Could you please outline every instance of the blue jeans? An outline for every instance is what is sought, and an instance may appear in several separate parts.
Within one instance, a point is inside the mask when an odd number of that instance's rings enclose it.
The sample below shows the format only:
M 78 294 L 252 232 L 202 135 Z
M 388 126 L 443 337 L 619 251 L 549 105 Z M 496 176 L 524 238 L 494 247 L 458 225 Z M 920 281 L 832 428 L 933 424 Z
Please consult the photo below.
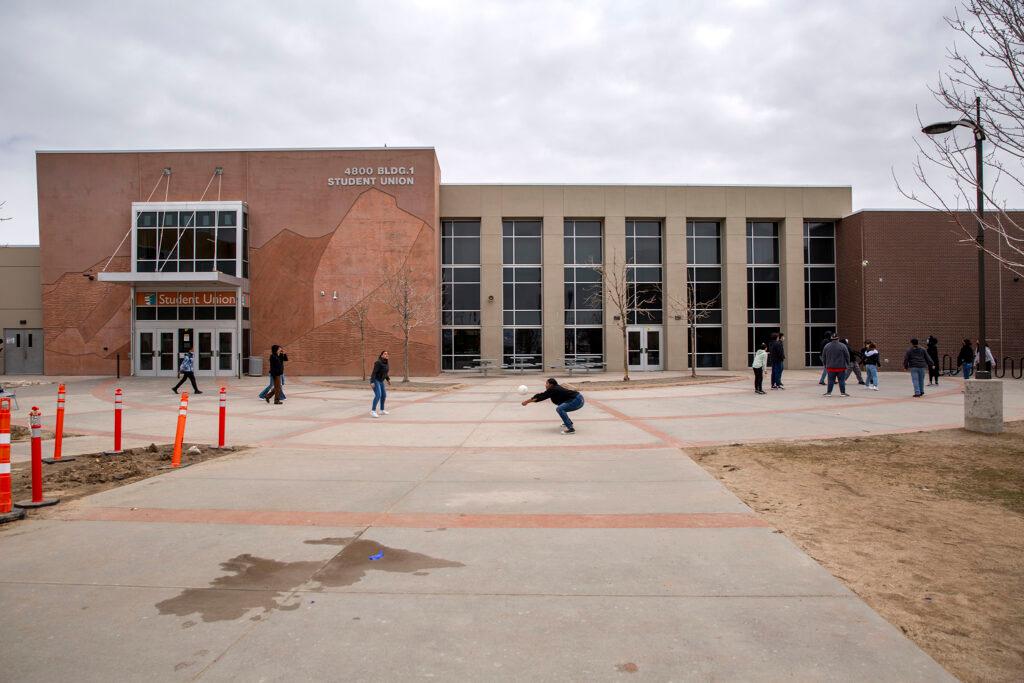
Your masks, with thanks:
M 965 380 L 970 378 L 972 373 L 973 367 L 973 363 L 964 363 L 962 367 L 963 369 L 963 377 Z
M 827 392 L 830 396 L 837 380 L 838 382 L 841 394 L 846 394 L 846 385 L 845 381 L 846 370 L 840 370 L 838 371 L 828 371 L 828 379 Z
M 771 370 L 771 387 L 782 386 L 781 378 L 784 368 L 784 362 L 780 361 L 773 364 Z
M 827 375 L 827 368 L 823 368 L 819 379 L 819 383 L 824 383 L 826 379 Z
M 924 394 L 924 381 L 926 374 L 927 368 L 917 367 L 911 367 L 909 370 L 910 372 L 914 388 L 915 395 L 919 395 Z
M 867 384 L 870 386 L 878 386 L 878 369 L 876 365 L 869 364 L 864 366 L 867 374 Z
M 573 428 L 573 424 L 566 413 L 578 410 L 584 406 L 584 400 L 582 394 L 577 394 L 577 396 L 569 401 L 556 406 L 556 411 L 562 420 L 566 428 L 571 429 Z
M 273 377 L 268 375 L 269 382 L 266 388 L 260 392 L 259 397 L 261 399 L 265 399 L 268 394 L 273 390 L 274 385 L 273 381 Z M 285 376 L 281 374 L 281 384 L 282 390 L 281 394 L 278 398 L 279 400 L 283 400 L 287 397 L 284 394 L 283 388 L 285 383 Z
M 383 412 L 385 408 L 385 402 L 387 395 L 384 380 L 371 380 L 371 384 L 374 392 L 374 399 L 372 405 L 372 410 L 376 411 L 379 401 L 380 408 Z

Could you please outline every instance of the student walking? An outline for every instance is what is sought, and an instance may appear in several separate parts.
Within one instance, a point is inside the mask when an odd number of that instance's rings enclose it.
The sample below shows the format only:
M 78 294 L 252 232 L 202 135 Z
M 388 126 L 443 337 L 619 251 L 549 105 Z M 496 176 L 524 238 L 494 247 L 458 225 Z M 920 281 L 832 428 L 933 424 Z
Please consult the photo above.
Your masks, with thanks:
M 385 402 L 387 395 L 385 381 L 390 386 L 388 351 L 382 351 L 375 363 L 372 371 L 370 381 L 374 394 L 370 415 L 374 418 L 381 416 L 377 413 L 378 402 L 380 407 L 380 414 L 387 415 L 390 413 L 385 409 Z
M 283 378 L 285 373 L 284 364 L 287 360 L 287 356 L 283 354 L 280 346 L 275 344 L 271 348 L 271 353 L 269 357 L 269 371 L 273 387 L 274 388 L 263 397 L 269 403 L 272 396 L 274 399 L 274 405 L 281 405 L 284 397 L 282 388 Z
M 933 365 L 931 358 L 926 349 L 920 346 L 917 337 L 911 340 L 911 346 L 905 353 L 903 364 L 904 369 L 910 372 L 914 389 L 914 397 L 920 397 L 924 395 L 924 381 L 926 370 Z
M 180 387 L 186 380 L 190 381 L 193 388 L 194 394 L 199 394 L 203 393 L 198 388 L 194 372 L 194 358 L 192 353 L 191 346 L 186 348 L 179 366 L 179 372 L 181 375 L 181 379 L 171 390 L 177 394 Z
M 268 371 L 268 384 L 266 388 L 259 393 L 259 398 L 266 400 L 268 395 L 271 393 L 274 388 L 274 380 L 273 375 Z M 280 393 L 277 397 L 281 401 L 286 400 L 284 389 L 285 381 L 285 376 L 282 371 L 280 378 L 280 382 L 281 388 Z M 284 348 L 279 346 L 278 349 L 278 355 L 282 363 L 289 360 Z
M 770 337 L 771 341 L 768 345 L 767 351 L 771 362 L 771 389 L 784 389 L 782 381 L 782 375 L 784 368 L 785 353 L 784 346 L 784 334 L 778 333 L 772 333 Z
M 867 377 L 867 388 L 873 390 L 878 391 L 878 370 L 880 355 L 876 345 L 872 341 L 867 340 L 863 352 L 863 359 L 865 370 Z
M 964 338 L 962 344 L 962 346 L 958 354 L 957 361 L 957 365 L 961 369 L 965 380 L 970 378 L 973 370 L 975 357 L 975 351 L 969 338 Z
M 766 343 L 761 343 L 760 347 L 755 353 L 752 365 L 752 369 L 754 374 L 754 387 L 755 393 L 762 395 L 767 393 L 763 391 L 763 377 L 764 369 L 767 363 L 768 356 Z
M 826 397 L 831 397 L 834 385 L 838 382 L 841 395 L 845 397 L 850 396 L 846 392 L 846 376 L 850 362 L 849 347 L 839 340 L 838 335 L 833 334 L 830 342 L 825 348 L 822 354 L 822 359 L 828 374 Z
M 930 334 L 926 341 L 926 350 L 932 362 L 928 370 L 929 385 L 939 385 L 939 362 L 938 339 Z
M 862 354 L 853 350 L 848 338 L 844 338 L 842 342 L 846 347 L 850 355 L 850 359 L 846 374 L 844 379 L 848 380 L 851 373 L 855 375 L 859 385 L 865 385 L 859 366 Z
M 545 391 L 523 401 L 521 405 L 525 406 L 531 403 L 535 403 L 550 399 L 556 406 L 556 411 L 563 422 L 562 434 L 575 434 L 574 426 L 567 413 L 578 410 L 584 406 L 584 399 L 581 393 L 569 385 L 559 385 L 555 378 L 550 378 L 546 380 Z

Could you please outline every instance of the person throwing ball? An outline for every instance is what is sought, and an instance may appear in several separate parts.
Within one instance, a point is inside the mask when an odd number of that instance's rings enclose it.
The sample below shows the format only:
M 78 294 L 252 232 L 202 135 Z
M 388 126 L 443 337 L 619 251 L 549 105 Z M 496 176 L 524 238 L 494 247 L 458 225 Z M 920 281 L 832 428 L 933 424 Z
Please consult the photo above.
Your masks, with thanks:
M 567 413 L 578 410 L 584 406 L 584 398 L 580 392 L 568 386 L 559 385 L 556 379 L 550 377 L 546 382 L 546 387 L 545 391 L 523 401 L 521 405 L 525 406 L 531 403 L 537 403 L 549 399 L 556 405 L 556 411 L 564 424 L 562 434 L 575 434 L 573 424 Z

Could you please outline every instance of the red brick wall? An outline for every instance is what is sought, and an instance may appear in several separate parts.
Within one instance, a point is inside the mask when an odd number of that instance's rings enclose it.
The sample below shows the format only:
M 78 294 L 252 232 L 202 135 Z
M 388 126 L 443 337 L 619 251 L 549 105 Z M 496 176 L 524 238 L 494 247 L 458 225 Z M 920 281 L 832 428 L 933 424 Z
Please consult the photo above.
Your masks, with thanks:
M 958 224 L 939 212 L 919 211 L 861 211 L 842 220 L 838 228 L 837 257 L 838 313 L 840 334 L 858 342 L 870 338 L 878 344 L 886 369 L 901 369 L 904 352 L 912 336 L 924 340 L 930 333 L 939 339 L 939 353 L 956 357 L 964 337 L 978 338 L 977 277 L 977 252 L 971 245 L 958 243 L 966 237 Z M 986 260 L 987 337 L 996 357 L 1012 356 L 1017 364 L 1024 353 L 1024 280 L 1015 282 L 1015 275 L 989 256 Z M 968 214 L 963 221 L 969 226 L 971 219 Z
M 387 275 L 405 263 L 416 273 L 423 291 L 439 292 L 438 168 L 433 150 L 361 150 L 213 152 L 39 153 L 37 160 L 46 374 L 113 374 L 115 353 L 126 359 L 130 344 L 129 288 L 86 279 L 83 274 L 100 272 L 129 227 L 132 201 L 147 201 L 165 166 L 173 168 L 170 184 L 159 184 L 152 201 L 198 201 L 218 165 L 224 174 L 211 185 L 205 199 L 244 200 L 249 208 L 253 355 L 265 355 L 273 343 L 287 345 L 292 374 L 360 374 L 358 335 L 349 313 L 352 303 L 377 291 Z M 326 179 L 344 176 L 346 167 L 416 166 L 414 185 L 329 187 Z M 402 345 L 394 314 L 375 302 L 369 317 L 369 363 L 382 348 L 390 349 L 394 375 L 403 372 Z M 411 337 L 411 373 L 431 376 L 440 370 L 438 321 L 418 328 Z M 130 241 L 118 251 L 108 270 L 130 270 Z

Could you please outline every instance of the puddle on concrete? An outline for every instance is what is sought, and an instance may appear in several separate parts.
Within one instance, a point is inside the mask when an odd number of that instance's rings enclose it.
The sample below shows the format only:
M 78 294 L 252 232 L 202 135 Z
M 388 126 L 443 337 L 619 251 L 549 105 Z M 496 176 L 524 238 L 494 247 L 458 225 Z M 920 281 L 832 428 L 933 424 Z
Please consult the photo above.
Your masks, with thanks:
M 449 561 L 398 548 L 390 548 L 368 540 L 355 541 L 351 538 L 326 538 L 304 541 L 313 545 L 344 545 L 343 549 L 325 564 L 321 561 L 282 562 L 249 554 L 240 555 L 220 564 L 226 574 L 211 581 L 209 588 L 192 588 L 183 590 L 179 595 L 155 604 L 160 614 L 184 617 L 196 614 L 205 622 L 237 620 L 253 609 L 260 609 L 264 615 L 273 610 L 291 611 L 299 608 L 301 601 L 291 602 L 287 600 L 289 594 L 307 582 L 313 590 L 354 585 L 370 571 L 409 573 L 418 576 L 429 575 L 427 570 L 464 567 L 462 563 Z M 368 558 L 379 554 L 381 559 L 374 561 Z M 261 615 L 255 615 L 251 620 L 259 620 Z

